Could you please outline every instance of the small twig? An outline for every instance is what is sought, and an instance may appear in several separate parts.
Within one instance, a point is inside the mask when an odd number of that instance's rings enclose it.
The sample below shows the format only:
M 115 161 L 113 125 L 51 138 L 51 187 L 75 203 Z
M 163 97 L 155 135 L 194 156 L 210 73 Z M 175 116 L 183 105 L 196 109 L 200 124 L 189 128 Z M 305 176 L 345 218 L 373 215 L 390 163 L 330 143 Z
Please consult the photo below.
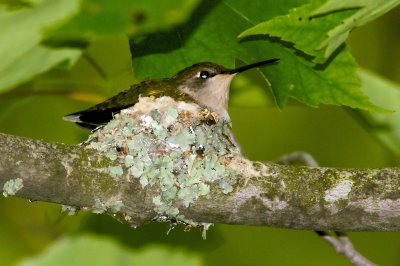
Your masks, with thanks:
M 370 261 L 358 252 L 354 247 L 349 237 L 342 232 L 335 232 L 335 236 L 330 235 L 326 232 L 320 231 L 316 231 L 317 234 L 327 241 L 328 241 L 338 254 L 345 256 L 353 265 L 360 266 L 373 266 L 377 265 Z
M 335 231 L 334 235 L 330 235 L 328 231 L 315 231 L 318 235 L 330 243 L 337 253 L 346 257 L 353 265 L 360 266 L 374 266 L 375 264 L 368 260 L 355 249 L 351 241 L 347 235 L 343 232 L 339 232 Z M 299 163 L 303 164 L 310 167 L 318 167 L 319 165 L 312 155 L 302 151 L 298 151 L 290 154 L 285 155 L 279 158 L 276 163 L 285 165 L 289 165 Z

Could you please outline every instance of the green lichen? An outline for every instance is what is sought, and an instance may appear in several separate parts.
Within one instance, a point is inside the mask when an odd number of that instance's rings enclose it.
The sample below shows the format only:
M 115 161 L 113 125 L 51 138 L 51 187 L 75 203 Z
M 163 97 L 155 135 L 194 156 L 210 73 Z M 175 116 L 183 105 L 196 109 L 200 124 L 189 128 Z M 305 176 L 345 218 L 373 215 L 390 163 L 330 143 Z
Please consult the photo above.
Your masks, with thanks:
M 160 195 L 153 197 L 153 203 L 155 206 L 155 211 L 161 215 L 166 215 L 170 217 L 177 217 L 177 216 L 179 213 L 179 209 L 175 207 L 171 206 L 172 205 L 168 203 L 170 202 L 164 200 L 161 195 Z
M 167 108 L 165 112 L 165 120 L 167 120 L 166 122 L 169 124 L 173 122 L 177 119 L 179 115 L 178 111 L 174 108 L 170 106 L 170 107 Z M 172 119 L 174 120 L 169 120 Z
M 117 119 L 114 119 L 110 121 L 104 128 L 106 130 L 112 130 L 118 127 L 119 127 L 120 123 L 121 122 Z
M 61 212 L 67 212 L 69 216 L 70 215 L 71 216 L 76 214 L 77 209 L 75 207 L 66 205 L 61 205 L 62 209 L 61 207 Z
M 205 241 L 207 234 L 207 232 L 209 229 L 213 224 L 211 223 L 203 223 L 201 224 L 202 228 L 202 237 Z
M 23 188 L 23 180 L 20 178 L 15 178 L 17 179 L 12 179 L 6 182 L 3 187 L 3 196 L 5 197 L 9 196 L 14 195 L 21 189 Z
M 196 128 L 195 133 L 196 139 L 196 143 L 198 147 L 204 147 L 206 146 L 208 142 L 209 136 L 213 135 L 212 134 L 209 129 L 201 127 L 197 127 L 199 128 Z
M 108 211 L 115 214 L 115 213 L 120 212 L 124 205 L 121 199 L 117 197 L 112 197 L 105 201 L 98 199 L 95 200 L 95 204 L 92 207 L 92 212 L 98 214 L 100 214 Z
M 105 212 L 106 210 L 106 208 L 104 204 L 99 200 L 101 199 L 95 199 L 95 203 L 92 207 L 92 212 L 96 214 L 100 214 Z
M 158 216 L 166 216 L 172 219 L 177 219 L 195 226 L 204 226 L 191 221 L 187 221 L 180 213 L 179 206 L 187 208 L 200 197 L 208 197 L 213 187 L 226 194 L 233 191 L 233 187 L 237 182 L 237 174 L 219 159 L 233 153 L 239 154 L 239 150 L 232 145 L 230 126 L 226 121 L 212 121 L 211 117 L 203 118 L 198 114 L 192 114 L 187 110 L 178 109 L 178 105 L 170 106 L 164 106 L 156 99 L 146 105 L 154 104 L 154 108 L 143 114 L 141 110 L 137 113 L 134 106 L 131 112 L 121 112 L 115 119 L 92 135 L 86 144 L 88 148 L 92 148 L 104 153 L 115 165 L 108 167 L 109 174 L 117 181 L 125 172 L 131 180 L 138 179 L 142 188 L 155 187 L 159 188 L 159 194 L 153 197 L 154 209 Z M 113 205 L 97 200 L 93 207 L 93 211 L 99 214 L 108 210 L 117 211 L 119 204 Z
M 137 162 L 132 162 L 135 164 L 130 167 L 130 172 L 133 177 L 137 178 L 141 177 L 141 176 L 144 172 L 145 163 L 135 161 Z
M 115 213 L 120 211 L 124 205 L 122 201 L 123 200 L 113 200 L 108 202 L 107 207 L 112 213 Z
M 161 192 L 161 197 L 162 201 L 166 203 L 170 203 L 175 199 L 177 194 L 178 188 L 174 186 L 171 186 L 170 188 L 166 190 Z
M 115 149 L 110 149 L 112 150 L 109 150 L 105 153 L 106 157 L 107 157 L 111 160 L 116 160 L 117 158 L 117 153 Z
M 210 194 L 210 185 L 203 183 L 199 183 L 198 188 L 198 194 L 201 196 L 206 196 Z
M 192 144 L 193 144 L 196 138 L 196 136 L 195 135 L 190 133 L 188 129 L 184 128 L 180 130 L 180 131 L 177 135 L 169 137 L 167 140 L 168 143 L 173 144 L 179 147 L 187 147 Z
M 226 194 L 227 194 L 233 191 L 233 187 L 229 182 L 228 184 L 227 180 L 222 180 L 219 182 L 219 186 L 223 193 Z
M 192 184 L 194 185 L 184 187 L 179 190 L 177 195 L 179 199 L 181 199 L 185 207 L 189 207 L 190 203 L 192 203 L 198 196 L 198 189 L 197 184 Z
M 108 172 L 113 178 L 119 180 L 117 179 L 123 175 L 123 170 L 121 166 L 117 165 L 118 166 L 112 166 L 108 167 Z
M 152 110 L 151 112 L 150 110 L 150 115 L 156 123 L 159 123 L 161 120 L 161 115 L 159 111 L 157 110 Z
M 125 166 L 128 168 L 134 166 L 135 162 L 134 157 L 131 155 L 127 155 L 124 160 L 125 162 Z
M 102 147 L 103 149 L 103 144 L 101 142 L 97 142 L 93 141 L 94 142 L 90 142 L 89 147 L 90 148 L 101 151 Z

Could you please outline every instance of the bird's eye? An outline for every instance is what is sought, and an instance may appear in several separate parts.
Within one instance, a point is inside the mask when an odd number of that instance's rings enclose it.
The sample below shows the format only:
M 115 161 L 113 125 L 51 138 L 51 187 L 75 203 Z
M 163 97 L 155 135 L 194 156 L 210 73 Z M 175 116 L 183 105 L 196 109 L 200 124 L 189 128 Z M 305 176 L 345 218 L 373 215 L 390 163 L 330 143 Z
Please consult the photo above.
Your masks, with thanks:
M 199 73 L 199 77 L 202 79 L 207 79 L 212 75 L 207 71 L 202 71 Z

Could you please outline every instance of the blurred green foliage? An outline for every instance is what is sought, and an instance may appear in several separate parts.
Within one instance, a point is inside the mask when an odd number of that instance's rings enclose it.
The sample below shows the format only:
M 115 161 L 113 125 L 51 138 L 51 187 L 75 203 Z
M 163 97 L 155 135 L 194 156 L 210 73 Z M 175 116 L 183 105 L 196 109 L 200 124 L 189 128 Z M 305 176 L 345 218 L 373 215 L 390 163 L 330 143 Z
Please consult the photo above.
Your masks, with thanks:
M 168 29 L 173 26 L 183 22 L 187 19 L 191 12 L 198 5 L 198 0 L 171 0 L 167 1 L 151 0 L 122 1 L 114 2 L 106 0 L 83 0 L 81 7 L 81 12 L 54 32 L 49 34 L 49 38 L 53 41 L 61 42 L 65 41 L 67 44 L 72 41 L 76 41 L 76 43 L 87 43 L 101 36 L 114 36 L 120 34 L 137 35 L 155 31 Z
M 0 41 L 1 45 L 0 54 L 1 61 L 0 62 L 0 92 L 27 81 L 36 75 L 44 72 L 63 62 L 68 62 L 67 66 L 71 66 L 77 60 L 80 55 L 80 51 L 72 48 L 56 49 L 52 49 L 41 44 L 43 32 L 45 28 L 52 27 L 73 16 L 79 9 L 78 0 L 69 1 L 59 0 L 37 0 L 32 2 L 30 6 L 15 10 L 0 9 L 0 24 L 2 28 L 0 32 Z
M 384 145 L 396 154 L 400 154 L 400 130 L 400 87 L 399 85 L 384 79 L 369 71 L 364 70 L 360 70 L 359 74 L 361 81 L 362 89 L 376 104 L 385 108 L 388 110 L 393 110 L 393 113 L 388 114 L 369 112 L 360 112 L 356 113 L 362 118 L 364 118 L 363 125 L 366 126 L 368 131 L 373 133 Z
M 347 49 L 339 50 L 326 63 L 332 70 L 328 76 L 325 69 L 319 70 L 310 59 L 291 45 L 276 38 L 258 37 L 238 41 L 237 36 L 252 26 L 288 13 L 290 9 L 304 5 L 309 1 L 291 0 L 278 4 L 270 0 L 246 1 L 231 0 L 219 1 L 134 1 L 122 1 L 112 5 L 110 1 L 82 0 L 75 10 L 72 6 L 75 1 L 19 0 L 3 0 L 0 4 L 0 55 L 5 59 L 0 64 L 0 87 L 4 88 L 0 96 L 0 132 L 65 143 L 76 144 L 84 140 L 89 134 L 72 124 L 60 120 L 63 115 L 88 107 L 117 93 L 143 77 L 165 77 L 192 63 L 209 60 L 224 64 L 228 67 L 274 57 L 282 58 L 278 65 L 263 69 L 261 74 L 256 70 L 235 78 L 232 86 L 230 108 L 235 133 L 247 156 L 255 160 L 272 160 L 283 154 L 298 150 L 310 151 L 323 166 L 342 167 L 375 167 L 400 166 L 399 149 L 400 145 L 398 113 L 375 113 L 323 105 L 328 103 L 351 105 L 339 95 L 350 91 L 349 97 L 354 96 L 356 104 L 371 107 L 362 94 L 368 95 L 375 105 L 391 110 L 399 110 L 399 86 L 393 82 L 400 82 L 400 55 L 397 51 L 400 42 L 398 8 L 351 33 L 349 44 L 352 53 L 360 64 L 394 81 L 388 82 L 369 72 L 361 72 L 361 87 L 356 79 L 359 72 Z M 186 233 L 179 227 L 166 236 L 167 225 L 154 223 L 136 229 L 120 224 L 111 217 L 80 212 L 74 217 L 60 212 L 60 207 L 54 204 L 33 202 L 10 197 L 0 199 L 0 265 L 52 265 L 67 261 L 72 265 L 154 265 L 170 263 L 176 265 L 349 265 L 346 260 L 335 254 L 331 247 L 312 232 L 256 227 L 216 225 L 209 232 L 204 242 L 198 229 Z M 350 235 L 358 249 L 369 258 L 380 265 L 399 265 L 400 234 L 396 233 L 354 233 Z M 43 67 L 49 57 L 33 57 L 35 49 L 42 49 L 50 56 L 61 51 L 73 51 L 83 55 L 68 62 L 77 62 L 68 70 L 64 62 L 72 57 L 62 57 Z M 318 110 L 295 102 L 292 98 L 298 99 L 310 105 L 322 105 Z M 292 93 L 286 89 L 293 83 L 304 89 Z M 325 101 L 333 95 L 339 97 L 338 102 Z M 53 7 L 45 12 L 38 10 L 38 6 Z M 281 110 L 276 107 L 276 103 L 288 105 Z M 14 85 L 3 85 L 10 79 L 14 79 Z M 123 34 L 127 32 L 132 35 L 130 42 Z M 270 81 L 273 91 L 265 82 L 265 76 Z M 132 60 L 136 76 L 131 73 Z M 321 93 L 329 86 L 328 92 L 340 94 Z M 346 11 L 351 16 L 356 10 Z M 29 13 L 41 15 L 20 16 Z M 26 73 L 23 78 L 17 73 Z M 62 4 L 70 7 L 61 9 Z
M 163 246 L 155 245 L 151 245 L 139 251 L 133 252 L 129 251 L 126 247 L 123 247 L 111 238 L 100 237 L 92 235 L 83 235 L 73 238 L 61 238 L 50 247 L 48 251 L 39 257 L 24 261 L 20 266 L 52 266 L 57 265 L 61 266 L 80 265 L 93 265 L 100 266 L 119 265 L 123 266 L 134 265 L 159 265 L 162 261 L 162 265 L 171 266 L 179 265 L 196 266 L 201 265 L 201 258 L 186 251 L 180 250 L 176 250 Z

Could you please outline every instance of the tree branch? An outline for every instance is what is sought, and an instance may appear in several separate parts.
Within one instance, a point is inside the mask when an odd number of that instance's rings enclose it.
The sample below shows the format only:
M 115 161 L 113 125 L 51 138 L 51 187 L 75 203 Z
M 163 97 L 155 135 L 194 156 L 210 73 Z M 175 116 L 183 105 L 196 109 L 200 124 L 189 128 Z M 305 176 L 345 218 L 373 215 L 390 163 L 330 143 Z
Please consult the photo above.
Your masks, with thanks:
M 3 194 L 67 205 L 100 213 L 105 212 L 116 214 L 120 220 L 135 227 L 154 219 L 175 219 L 197 226 L 212 223 L 254 225 L 325 231 L 400 231 L 400 168 L 374 169 L 343 169 L 316 167 L 287 166 L 270 163 L 252 162 L 243 157 L 230 139 L 231 134 L 226 122 L 217 120 L 215 115 L 192 104 L 185 104 L 149 98 L 142 100 L 132 108 L 123 112 L 106 126 L 94 133 L 84 145 L 75 146 L 48 143 L 0 133 L 0 186 L 3 190 Z
M 400 170 L 396 168 L 378 169 L 351 169 L 315 168 L 269 164 L 249 161 L 236 156 L 229 165 L 240 173 L 233 192 L 225 194 L 212 186 L 210 198 L 199 198 L 187 208 L 178 203 L 181 213 L 188 219 L 198 222 L 272 226 L 298 229 L 348 231 L 400 231 Z M 116 180 L 106 171 L 107 167 L 113 165 L 112 161 L 102 154 L 94 150 L 86 149 L 82 146 L 71 146 L 60 144 L 52 144 L 41 141 L 0 134 L 0 187 L 10 180 L 19 178 L 23 180 L 23 187 L 16 192 L 16 196 L 33 200 L 39 200 L 92 209 L 99 202 L 106 203 L 112 198 L 121 198 L 124 205 L 119 211 L 130 217 L 132 225 L 139 225 L 154 218 L 157 214 L 154 210 L 153 198 L 159 193 L 155 187 L 143 189 L 138 179 L 128 180 Z
M 122 211 L 133 217 L 133 221 L 138 224 L 147 221 L 155 216 L 152 206 L 151 198 L 141 188 L 139 182 L 115 181 L 106 170 L 112 161 L 102 154 L 94 150 L 85 149 L 81 146 L 72 146 L 61 144 L 47 143 L 42 141 L 7 135 L 0 133 L 0 184 L 2 188 L 8 180 L 22 179 L 23 187 L 15 193 L 16 196 L 36 201 L 44 201 L 73 206 L 82 209 L 97 209 L 93 206 L 99 205 L 99 201 L 104 203 L 113 198 L 120 195 L 125 205 Z

